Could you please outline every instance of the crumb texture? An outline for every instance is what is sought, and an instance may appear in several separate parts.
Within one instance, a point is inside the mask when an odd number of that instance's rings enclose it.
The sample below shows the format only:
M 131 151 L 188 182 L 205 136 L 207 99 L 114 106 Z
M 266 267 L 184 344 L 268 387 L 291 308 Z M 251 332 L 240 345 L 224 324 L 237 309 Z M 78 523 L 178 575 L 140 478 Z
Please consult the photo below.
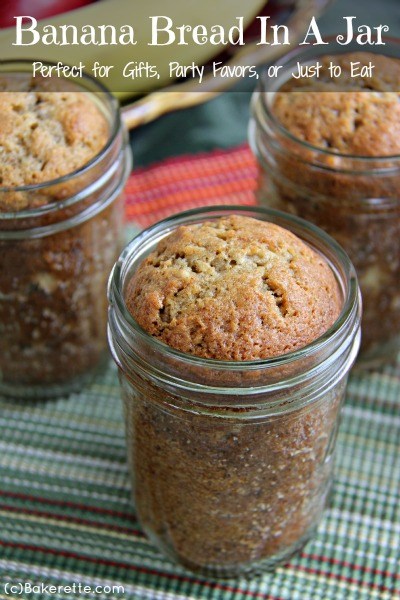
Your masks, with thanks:
M 202 357 L 223 360 L 251 360 L 277 356 L 305 346 L 325 332 L 337 318 L 341 307 L 341 297 L 335 277 L 325 260 L 292 233 L 274 224 L 242 216 L 233 215 L 213 221 L 178 228 L 160 243 L 157 249 L 144 260 L 128 284 L 125 297 L 128 309 L 141 326 L 150 334 L 176 349 Z
M 400 60 L 366 52 L 330 56 L 325 56 L 320 61 L 323 66 L 319 79 L 314 78 L 290 79 L 274 97 L 273 113 L 285 128 L 297 138 L 318 147 L 347 155 L 370 156 L 390 156 L 400 154 Z M 370 62 L 375 65 L 372 77 L 351 77 L 350 62 L 360 62 L 359 70 Z M 337 82 L 327 78 L 328 66 L 331 61 L 342 68 L 342 76 Z
M 105 116 L 90 98 L 83 92 L 60 91 L 54 92 L 42 91 L 30 88 L 26 91 L 9 92 L 4 90 L 0 94 L 0 114 L 1 118 L 0 139 L 0 185 L 8 187 L 37 184 L 50 181 L 73 172 L 86 164 L 105 146 L 108 136 L 109 127 Z M 10 202 L 15 200 L 15 196 L 10 196 Z

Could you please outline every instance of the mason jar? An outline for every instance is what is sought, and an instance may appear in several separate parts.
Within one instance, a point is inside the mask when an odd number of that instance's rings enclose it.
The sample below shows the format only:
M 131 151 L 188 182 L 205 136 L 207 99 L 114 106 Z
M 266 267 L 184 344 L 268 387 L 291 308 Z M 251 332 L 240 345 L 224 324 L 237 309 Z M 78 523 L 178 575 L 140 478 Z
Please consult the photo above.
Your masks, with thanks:
M 360 299 L 356 275 L 348 257 L 336 243 L 319 229 L 298 218 L 269 209 L 231 206 L 197 209 L 173 216 L 143 231 L 125 248 L 111 274 L 109 284 L 109 344 L 118 368 L 125 414 L 127 452 L 136 512 L 142 527 L 154 544 L 169 557 L 191 570 L 204 575 L 230 577 L 273 568 L 299 550 L 314 533 L 324 511 L 332 485 L 335 444 L 347 376 L 359 348 Z M 138 266 L 163 238 L 179 226 L 213 220 L 233 213 L 273 222 L 295 233 L 328 261 L 338 281 L 342 297 L 340 316 L 329 330 L 306 347 L 271 359 L 235 362 L 201 358 L 175 350 L 145 332 L 128 312 L 124 297 L 127 284 Z
M 11 198 L 27 208 L 12 212 L 0 211 L 0 392 L 17 397 L 48 397 L 77 390 L 107 357 L 107 277 L 122 248 L 123 218 L 122 194 L 124 185 L 131 168 L 131 157 L 126 134 L 122 125 L 117 102 L 105 88 L 88 76 L 84 76 L 72 89 L 88 95 L 106 118 L 109 131 L 107 144 L 92 160 L 76 171 L 48 182 L 11 188 L 0 187 L 0 206 L 5 207 Z M 0 75 L 26 77 L 31 69 L 31 62 L 5 62 L 0 64 Z
M 262 204 L 298 215 L 314 223 L 332 235 L 348 253 L 356 269 L 363 298 L 362 339 L 359 365 L 366 367 L 377 367 L 396 360 L 400 347 L 400 156 L 360 156 L 341 153 L 328 147 L 318 147 L 297 138 L 278 121 L 273 109 L 275 94 L 288 81 L 291 71 L 295 72 L 297 63 L 304 65 L 323 59 L 327 49 L 311 46 L 295 50 L 276 63 L 281 69 L 277 78 L 261 77 L 261 82 L 252 99 L 252 116 L 249 129 L 250 144 L 259 164 L 258 200 Z M 400 42 L 393 40 L 384 46 L 368 50 L 370 58 L 373 52 L 399 58 L 400 54 Z M 332 60 L 342 52 L 361 51 L 356 43 L 334 50 Z M 334 93 L 331 85 L 327 93 L 320 83 L 322 91 L 309 91 L 310 94 Z

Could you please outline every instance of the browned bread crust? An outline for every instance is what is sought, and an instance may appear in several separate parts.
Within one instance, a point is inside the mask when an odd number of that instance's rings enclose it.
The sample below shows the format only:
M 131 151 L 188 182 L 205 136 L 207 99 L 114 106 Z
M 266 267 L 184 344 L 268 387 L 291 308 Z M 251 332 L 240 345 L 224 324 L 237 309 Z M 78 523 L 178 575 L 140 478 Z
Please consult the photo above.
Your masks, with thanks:
M 307 345 L 326 331 L 338 317 L 341 306 L 341 297 L 335 277 L 325 260 L 292 233 L 274 224 L 242 216 L 233 215 L 211 222 L 179 227 L 159 244 L 158 248 L 143 261 L 127 286 L 126 299 L 128 309 L 142 327 L 150 334 L 176 349 L 202 357 L 223 360 L 253 360 L 281 355 Z
M 109 126 L 105 116 L 85 92 L 58 91 L 54 92 L 30 90 L 14 92 L 0 91 L 0 186 L 11 187 L 37 184 L 51 181 L 80 169 L 101 151 L 107 141 L 109 134 Z M 0 200 L 0 209 L 5 211 L 25 209 L 63 197 L 69 192 L 58 189 L 54 195 L 43 193 L 38 201 L 38 194 L 2 193 Z
M 342 67 L 342 76 L 336 83 L 323 76 L 318 79 L 290 79 L 274 97 L 273 112 L 280 123 L 294 136 L 317 147 L 348 155 L 369 156 L 387 156 L 400 154 L 400 60 L 365 52 L 328 56 L 319 59 L 323 66 L 321 73 L 328 73 L 327 67 L 331 62 Z M 375 66 L 374 75 L 370 77 L 350 78 L 350 62 L 368 65 L 371 61 Z

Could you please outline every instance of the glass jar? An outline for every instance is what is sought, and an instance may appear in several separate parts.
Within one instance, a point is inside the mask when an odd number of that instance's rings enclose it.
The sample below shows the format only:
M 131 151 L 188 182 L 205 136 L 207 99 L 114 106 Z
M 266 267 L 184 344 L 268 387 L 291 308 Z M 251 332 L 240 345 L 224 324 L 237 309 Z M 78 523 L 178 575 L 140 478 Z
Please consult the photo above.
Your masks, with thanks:
M 127 246 L 114 268 L 109 281 L 109 344 L 118 367 L 125 412 L 127 448 L 137 514 L 144 530 L 157 547 L 190 570 L 205 575 L 227 577 L 253 573 L 260 569 L 272 569 L 302 547 L 315 530 L 320 520 L 331 489 L 335 442 L 347 375 L 357 353 L 359 344 L 360 301 L 356 277 L 350 261 L 337 244 L 317 228 L 299 219 L 273 210 L 234 206 L 197 209 L 167 219 L 142 232 Z M 124 298 L 125 288 L 136 268 L 164 237 L 178 226 L 212 220 L 233 213 L 273 222 L 292 231 L 326 258 L 336 275 L 343 295 L 343 309 L 336 322 L 322 337 L 300 350 L 272 359 L 240 362 L 203 359 L 175 350 L 147 334 L 128 313 Z
M 278 79 L 262 77 L 262 81 L 252 100 L 252 116 L 249 129 L 250 143 L 260 165 L 258 196 L 260 203 L 297 215 L 314 223 L 332 235 L 348 253 L 356 269 L 363 299 L 362 340 L 359 365 L 366 367 L 376 367 L 396 359 L 400 346 L 400 156 L 356 156 L 341 154 L 328 148 L 319 148 L 296 138 L 279 123 L 273 111 L 274 95 L 296 69 L 296 63 L 306 64 L 322 57 L 326 50 L 312 46 L 294 51 L 275 64 L 282 67 Z M 393 40 L 382 49 L 375 48 L 368 51 L 395 57 L 400 57 L 400 43 Z M 356 43 L 334 50 L 334 54 L 361 50 Z
M 84 76 L 72 89 L 88 95 L 106 118 L 109 128 L 109 138 L 104 148 L 88 163 L 78 170 L 50 182 L 13 188 L 0 188 L 0 206 L 6 206 L 11 197 L 29 208 L 13 212 L 0 212 L 0 392 L 17 397 L 49 397 L 78 389 L 108 355 L 106 334 L 107 308 L 106 288 L 108 275 L 122 247 L 123 219 L 122 190 L 131 168 L 131 157 L 126 134 L 122 125 L 117 102 L 105 88 L 88 76 Z M 31 70 L 31 62 L 10 62 L 0 63 L 0 72 L 11 76 L 26 77 Z

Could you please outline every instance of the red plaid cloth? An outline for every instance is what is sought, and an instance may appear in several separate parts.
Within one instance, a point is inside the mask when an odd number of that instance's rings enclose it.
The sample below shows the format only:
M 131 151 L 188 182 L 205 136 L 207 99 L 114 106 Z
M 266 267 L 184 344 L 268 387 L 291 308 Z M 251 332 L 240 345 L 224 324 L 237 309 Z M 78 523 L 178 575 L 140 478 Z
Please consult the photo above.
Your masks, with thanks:
M 234 204 L 251 205 L 256 203 L 254 192 L 256 188 L 258 169 L 254 158 L 248 146 L 244 145 L 224 152 L 220 150 L 205 154 L 193 155 L 170 159 L 150 167 L 134 170 L 127 183 L 126 190 L 126 212 L 128 221 L 133 221 L 141 227 L 145 227 L 174 213 L 197 207 L 218 204 L 223 205 Z

